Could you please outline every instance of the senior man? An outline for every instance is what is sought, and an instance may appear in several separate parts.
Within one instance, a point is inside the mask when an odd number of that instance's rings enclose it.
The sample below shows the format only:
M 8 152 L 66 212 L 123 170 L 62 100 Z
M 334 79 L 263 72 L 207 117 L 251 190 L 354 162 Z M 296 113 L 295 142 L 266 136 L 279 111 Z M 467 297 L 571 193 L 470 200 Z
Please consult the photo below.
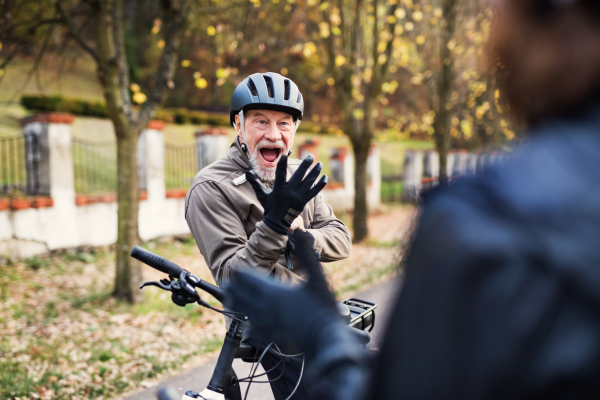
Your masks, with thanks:
M 284 203 L 267 205 L 257 186 L 259 181 L 265 188 L 273 188 L 278 164 L 283 168 L 287 160 L 287 179 L 291 179 L 297 169 L 301 176 L 292 178 L 301 181 L 312 159 L 305 160 L 302 167 L 300 160 L 286 159 L 291 153 L 295 134 L 303 116 L 304 100 L 296 84 L 287 78 L 275 73 L 256 73 L 246 78 L 236 87 L 231 100 L 231 122 L 238 134 L 227 154 L 198 173 L 186 198 L 185 217 L 190 229 L 215 281 L 220 285 L 228 280 L 232 272 L 242 267 L 250 266 L 266 276 L 272 276 L 277 281 L 293 285 L 302 282 L 305 276 L 303 267 L 286 261 L 285 251 L 288 244 L 288 235 L 298 229 L 309 232 L 314 238 L 314 247 L 324 263 L 348 258 L 351 246 L 350 231 L 334 214 L 317 192 L 325 185 L 322 181 L 305 194 L 313 197 L 296 210 L 290 208 L 278 213 L 273 210 Z M 276 399 L 286 399 L 294 389 L 300 374 L 301 364 L 298 359 L 287 359 L 283 377 L 271 385 Z M 268 355 L 263 361 L 264 370 L 274 368 L 280 359 Z M 293 399 L 306 398 L 304 386 L 299 385 Z M 312 175 L 313 182 L 321 167 L 319 162 L 306 176 L 305 181 Z M 282 370 L 276 368 L 268 375 L 274 379 L 279 376 Z M 269 304 L 264 304 L 265 313 L 269 311 Z M 285 178 L 280 175 L 279 182 Z

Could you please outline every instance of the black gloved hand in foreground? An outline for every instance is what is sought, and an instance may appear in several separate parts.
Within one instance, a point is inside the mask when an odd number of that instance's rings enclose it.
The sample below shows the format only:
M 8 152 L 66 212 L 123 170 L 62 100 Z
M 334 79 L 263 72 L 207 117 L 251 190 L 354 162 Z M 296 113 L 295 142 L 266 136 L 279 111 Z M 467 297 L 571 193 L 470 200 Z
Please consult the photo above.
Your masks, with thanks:
M 308 174 L 305 179 L 304 176 L 314 160 L 312 156 L 306 157 L 287 183 L 286 181 L 287 163 L 287 156 L 282 156 L 277 165 L 274 186 L 272 190 L 266 189 L 252 173 L 246 174 L 248 180 L 256 193 L 259 200 L 264 209 L 264 223 L 275 231 L 283 235 L 287 235 L 290 227 L 295 218 L 300 214 L 308 202 L 318 194 L 325 186 L 327 182 L 327 175 L 323 176 L 313 188 L 313 184 L 321 172 L 322 164 L 318 163 Z
M 248 315 L 251 321 L 253 334 L 262 338 L 282 343 L 292 344 L 303 350 L 310 350 L 315 338 L 323 327 L 331 323 L 341 323 L 334 298 L 329 289 L 313 246 L 314 238 L 310 233 L 296 230 L 292 236 L 295 244 L 294 262 L 303 266 L 308 274 L 308 281 L 305 285 L 298 287 L 287 287 L 279 285 L 253 274 L 250 270 L 242 272 L 234 272 L 230 281 L 223 288 L 230 293 L 227 308 Z

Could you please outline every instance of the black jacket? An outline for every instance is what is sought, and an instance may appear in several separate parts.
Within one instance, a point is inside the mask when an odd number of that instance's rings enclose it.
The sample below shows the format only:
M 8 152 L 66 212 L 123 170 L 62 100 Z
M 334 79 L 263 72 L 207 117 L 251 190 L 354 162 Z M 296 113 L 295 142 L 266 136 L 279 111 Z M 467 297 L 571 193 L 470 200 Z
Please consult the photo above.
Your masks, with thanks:
M 600 105 L 579 116 L 548 121 L 532 130 L 526 144 L 514 152 L 502 163 L 473 178 L 464 178 L 447 187 L 433 191 L 425 199 L 415 238 L 407 262 L 405 283 L 392 317 L 368 393 L 371 399 L 543 399 L 598 398 L 600 394 Z

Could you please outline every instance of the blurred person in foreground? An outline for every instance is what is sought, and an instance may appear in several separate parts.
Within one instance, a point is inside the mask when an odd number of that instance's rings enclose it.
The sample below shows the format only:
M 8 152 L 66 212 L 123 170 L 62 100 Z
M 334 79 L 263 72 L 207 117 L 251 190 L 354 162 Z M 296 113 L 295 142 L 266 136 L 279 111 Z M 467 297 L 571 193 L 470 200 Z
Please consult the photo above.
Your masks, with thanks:
M 317 398 L 338 399 L 587 399 L 600 397 L 600 0 L 500 0 L 490 39 L 491 63 L 498 66 L 500 89 L 512 113 L 529 127 L 527 139 L 504 163 L 491 167 L 480 176 L 462 179 L 447 187 L 439 188 L 426 195 L 407 261 L 404 284 L 388 326 L 381 352 L 372 362 L 354 346 L 353 338 L 335 315 L 332 296 L 326 289 L 315 258 L 298 246 L 298 255 L 311 272 L 309 283 L 300 289 L 286 289 L 248 273 L 238 273 L 232 278 L 230 307 L 249 313 L 255 330 L 259 328 L 264 336 L 288 339 L 307 352 L 307 379 Z M 256 303 L 272 301 L 268 317 Z
M 303 265 L 294 263 L 289 255 L 294 245 L 288 237 L 296 230 L 305 231 L 312 239 L 311 245 L 324 263 L 348 258 L 351 246 L 350 233 L 347 227 L 338 219 L 319 193 L 327 183 L 327 176 L 319 178 L 322 166 L 319 162 L 311 168 L 313 161 L 312 155 L 302 161 L 289 158 L 297 129 L 304 115 L 303 96 L 294 82 L 280 74 L 268 72 L 252 74 L 239 83 L 232 96 L 230 120 L 237 134 L 228 153 L 199 172 L 196 176 L 186 197 L 185 216 L 187 223 L 215 281 L 220 285 L 227 282 L 233 272 L 246 265 L 252 265 L 255 272 L 287 285 L 297 285 L 305 281 L 306 274 Z M 292 393 L 302 373 L 302 363 L 300 358 L 288 358 L 281 364 L 280 357 L 267 353 L 262 359 L 262 364 L 269 377 L 276 400 L 285 399 Z M 306 399 L 306 388 L 300 384 L 292 399 Z M 261 351 L 265 343 L 251 342 Z M 271 304 L 256 304 L 267 311 Z

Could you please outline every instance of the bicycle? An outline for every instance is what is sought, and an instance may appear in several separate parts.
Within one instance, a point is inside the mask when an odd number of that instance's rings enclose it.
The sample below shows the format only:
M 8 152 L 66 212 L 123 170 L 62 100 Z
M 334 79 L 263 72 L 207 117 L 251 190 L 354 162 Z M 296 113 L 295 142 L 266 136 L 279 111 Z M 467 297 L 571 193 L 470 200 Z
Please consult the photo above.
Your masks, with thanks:
M 280 362 L 284 369 L 286 358 L 303 356 L 303 354 L 284 354 L 273 341 L 265 347 L 260 356 L 258 356 L 259 349 L 248 343 L 242 341 L 244 329 L 250 323 L 245 315 L 231 311 L 217 309 L 201 299 L 196 289 L 200 289 L 208 293 L 223 304 L 227 293 L 220 288 L 204 281 L 193 274 L 161 256 L 135 245 L 130 256 L 168 275 L 168 279 L 163 279 L 158 282 L 145 282 L 139 287 L 155 286 L 172 293 L 172 301 L 176 304 L 182 306 L 195 303 L 231 318 L 231 323 L 226 335 L 212 376 L 206 389 L 199 393 L 194 391 L 186 391 L 180 400 L 192 400 L 196 399 L 213 400 L 241 400 L 246 398 L 251 384 L 256 383 L 255 378 L 266 375 L 269 371 L 256 375 L 257 367 L 268 352 L 282 358 Z M 337 304 L 349 327 L 356 335 L 361 345 L 366 346 L 370 341 L 370 333 L 374 327 L 377 304 L 354 298 L 348 298 Z M 232 367 L 232 362 L 237 358 L 253 364 L 249 377 L 239 379 Z M 291 398 L 299 386 L 304 368 L 304 357 L 301 372 L 295 388 L 287 399 Z M 249 383 L 243 398 L 241 394 L 240 381 Z M 259 383 L 268 383 L 268 379 Z

